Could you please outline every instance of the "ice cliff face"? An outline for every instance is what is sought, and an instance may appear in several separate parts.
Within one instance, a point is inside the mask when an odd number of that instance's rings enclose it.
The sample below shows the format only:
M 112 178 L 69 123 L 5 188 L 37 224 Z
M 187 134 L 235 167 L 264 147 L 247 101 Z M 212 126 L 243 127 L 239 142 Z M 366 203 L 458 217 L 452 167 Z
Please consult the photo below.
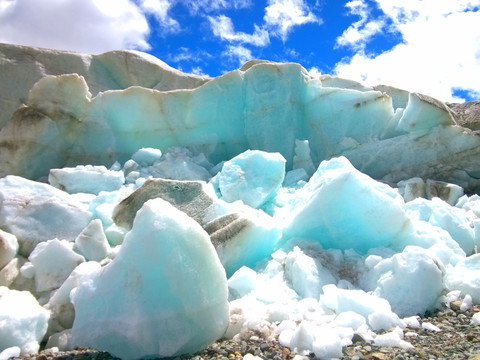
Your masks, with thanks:
M 253 61 L 236 70 L 212 80 L 181 73 L 149 55 L 128 51 L 119 51 L 96 55 L 77 54 L 9 45 L 0 45 L 0 151 L 0 176 L 15 174 L 34 179 L 47 175 L 50 169 L 81 164 L 111 165 L 114 160 L 125 161 L 141 147 L 150 147 L 165 150 L 174 146 L 188 147 L 194 154 L 203 153 L 212 164 L 227 160 L 249 149 L 280 152 L 287 161 L 287 170 L 292 169 L 302 153 L 309 152 L 315 169 L 322 160 L 345 155 L 357 169 L 377 179 L 393 183 L 416 176 L 455 183 L 471 191 L 477 191 L 480 187 L 480 140 L 473 130 L 475 121 L 466 107 L 449 106 L 430 97 L 385 86 L 369 88 L 353 81 L 327 76 L 313 78 L 300 65 Z M 297 146 L 300 140 L 307 147 Z

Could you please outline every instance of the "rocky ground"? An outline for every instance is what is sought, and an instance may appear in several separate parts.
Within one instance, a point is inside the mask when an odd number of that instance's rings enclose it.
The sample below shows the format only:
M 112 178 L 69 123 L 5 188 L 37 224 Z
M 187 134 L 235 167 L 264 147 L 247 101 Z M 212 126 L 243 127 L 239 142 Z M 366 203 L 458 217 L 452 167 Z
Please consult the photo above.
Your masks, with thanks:
M 454 360 L 459 359 L 480 360 L 480 325 L 471 325 L 471 319 L 474 313 L 480 311 L 480 306 L 476 306 L 463 313 L 454 302 L 451 307 L 439 311 L 432 315 L 421 319 L 421 323 L 430 322 L 442 330 L 437 332 L 423 329 L 405 329 L 405 332 L 414 332 L 418 336 L 405 338 L 409 342 L 415 347 L 411 349 L 404 349 L 388 347 L 379 347 L 368 344 L 359 339 L 352 345 L 344 348 L 342 359 L 361 360 L 397 360 L 420 359 Z M 263 359 L 280 360 L 289 360 L 297 356 L 297 360 L 307 360 L 315 358 L 314 354 L 300 357 L 274 340 L 268 341 L 258 338 L 253 333 L 251 338 L 247 341 L 222 340 L 195 354 L 183 355 L 174 360 L 239 360 L 255 355 Z M 22 360 L 84 360 L 91 359 L 104 360 L 115 359 L 109 353 L 80 348 L 72 351 L 54 353 L 49 350 L 42 351 L 37 355 L 25 355 Z

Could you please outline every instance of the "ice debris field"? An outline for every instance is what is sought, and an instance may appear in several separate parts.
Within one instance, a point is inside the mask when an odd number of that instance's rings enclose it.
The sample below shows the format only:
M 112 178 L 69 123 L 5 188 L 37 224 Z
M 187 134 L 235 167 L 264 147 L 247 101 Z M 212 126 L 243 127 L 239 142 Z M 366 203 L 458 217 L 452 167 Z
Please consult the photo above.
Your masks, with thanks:
M 254 62 L 214 80 L 188 76 L 135 52 L 117 52 L 95 56 L 0 45 L 4 58 L 15 60 L 20 69 L 0 72 L 2 80 L 26 70 L 39 82 L 1 87 L 3 125 L 0 137 L 0 359 L 39 352 L 40 346 L 62 350 L 89 346 L 125 359 L 172 356 L 199 351 L 217 339 L 274 338 L 297 353 L 324 359 L 339 358 L 355 336 L 375 345 L 411 348 L 404 329 L 422 327 L 438 331 L 419 317 L 461 298 L 463 310 L 480 303 L 480 198 L 477 194 L 479 137 L 452 108 L 432 98 L 387 87 L 369 88 L 347 80 L 330 77 L 312 78 L 300 65 Z M 122 67 L 126 58 L 130 62 L 128 75 Z M 93 99 L 87 87 L 99 92 Z M 471 321 L 480 325 L 480 317 L 474 316 Z M 48 73 L 53 67 L 62 73 Z

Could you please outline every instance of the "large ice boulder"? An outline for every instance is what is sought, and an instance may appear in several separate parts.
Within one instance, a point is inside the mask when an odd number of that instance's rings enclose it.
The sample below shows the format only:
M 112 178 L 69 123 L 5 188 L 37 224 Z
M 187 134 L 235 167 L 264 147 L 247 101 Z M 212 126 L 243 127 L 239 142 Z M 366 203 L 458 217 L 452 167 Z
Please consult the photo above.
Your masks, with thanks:
M 16 346 L 21 349 L 21 354 L 33 353 L 37 353 L 39 349 L 39 344 L 46 332 L 50 315 L 49 311 L 40 306 L 38 302 L 30 292 L 12 290 L 2 286 L 0 290 L 0 352 L 8 348 Z
M 410 220 L 405 211 L 403 198 L 393 189 L 387 185 L 378 182 L 356 170 L 346 158 L 341 157 L 322 162 L 315 173 L 304 187 L 298 190 L 291 206 L 285 216 L 285 226 L 283 235 L 285 240 L 296 237 L 317 240 L 324 248 L 353 249 L 365 253 L 369 248 L 382 247 L 391 247 L 403 236 L 403 232 L 409 230 Z
M 258 208 L 274 196 L 280 187 L 284 179 L 285 173 L 285 165 L 286 161 L 280 153 L 268 153 L 263 151 L 253 150 L 248 150 L 228 161 L 224 164 L 222 170 L 216 177 L 215 182 L 222 199 L 228 202 L 232 202 L 240 200 L 253 208 Z
M 227 327 L 229 315 L 227 298 L 228 294 L 226 275 L 207 234 L 198 223 L 163 199 L 153 199 L 145 203 L 136 216 L 132 229 L 126 236 L 123 244 L 115 259 L 96 276 L 82 283 L 71 295 L 75 309 L 75 319 L 72 330 L 72 342 L 77 346 L 89 346 L 110 352 L 124 359 L 135 359 L 146 356 L 171 356 L 198 351 L 223 335 Z
M 17 237 L 20 245 L 20 254 L 28 256 L 38 243 L 56 238 L 74 241 L 77 236 L 89 222 L 92 215 L 89 211 L 85 210 L 83 205 L 70 195 L 47 184 L 36 182 L 15 176 L 8 176 L 0 180 L 0 228 L 11 233 Z
M 277 223 L 273 218 L 262 211 L 253 209 L 239 202 L 232 204 L 227 203 L 216 197 L 212 188 L 203 181 L 182 181 L 162 179 L 147 179 L 143 185 L 123 200 L 114 208 L 113 217 L 117 225 L 130 228 L 138 211 L 146 201 L 156 198 L 160 198 L 168 202 L 186 214 L 200 224 L 208 233 L 226 270 L 228 277 L 242 266 L 254 267 L 260 261 L 268 257 L 274 249 L 281 235 L 281 231 Z

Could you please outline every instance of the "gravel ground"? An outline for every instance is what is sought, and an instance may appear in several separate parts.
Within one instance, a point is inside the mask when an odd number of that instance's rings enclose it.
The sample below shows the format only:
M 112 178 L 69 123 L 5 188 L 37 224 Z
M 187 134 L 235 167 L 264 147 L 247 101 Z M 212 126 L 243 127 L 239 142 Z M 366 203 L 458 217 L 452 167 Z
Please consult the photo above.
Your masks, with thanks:
M 421 323 L 428 322 L 433 324 L 440 328 L 439 332 L 430 331 L 423 329 L 407 329 L 403 332 L 415 332 L 418 336 L 404 339 L 414 345 L 412 349 L 404 349 L 388 347 L 379 347 L 366 343 L 359 338 L 354 344 L 343 349 L 342 359 L 361 360 L 396 360 L 423 359 L 454 360 L 459 359 L 480 360 L 480 325 L 471 325 L 471 319 L 474 313 L 480 311 L 480 306 L 476 306 L 463 313 L 452 304 L 452 309 L 448 308 L 439 311 L 432 315 L 421 318 Z M 207 348 L 195 354 L 182 355 L 171 360 L 242 360 L 246 354 L 256 355 L 263 359 L 280 360 L 286 360 L 293 359 L 296 355 L 287 348 L 283 347 L 275 340 L 262 340 L 253 334 L 248 341 L 235 342 L 231 340 L 220 340 Z M 42 351 L 37 355 L 25 355 L 20 359 L 27 360 L 83 360 L 92 359 L 103 360 L 116 359 L 108 353 L 89 349 L 80 348 L 72 351 L 53 353 L 49 350 Z M 314 359 L 314 353 L 302 358 L 305 360 Z M 298 356 L 296 360 L 301 360 Z

